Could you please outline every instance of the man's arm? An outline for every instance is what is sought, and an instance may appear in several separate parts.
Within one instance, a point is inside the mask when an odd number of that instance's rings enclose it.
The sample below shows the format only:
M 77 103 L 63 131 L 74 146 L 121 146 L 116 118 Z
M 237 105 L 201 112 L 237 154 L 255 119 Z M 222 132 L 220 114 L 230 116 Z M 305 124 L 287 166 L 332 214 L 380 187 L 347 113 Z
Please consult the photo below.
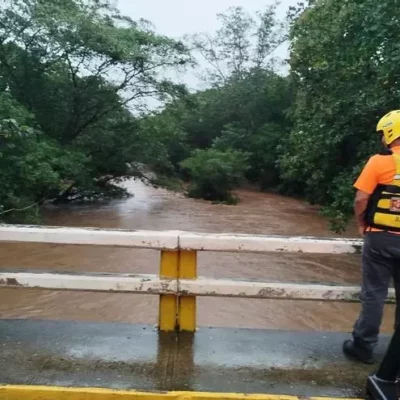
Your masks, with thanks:
M 360 234 L 364 236 L 365 230 L 365 219 L 364 219 L 369 199 L 372 193 L 373 193 L 379 182 L 380 161 L 380 156 L 372 156 L 368 161 L 354 185 L 357 191 L 354 203 L 354 211 Z
M 360 190 L 358 190 L 355 197 L 354 206 L 354 211 L 360 234 L 364 235 L 365 227 L 365 213 L 367 209 L 368 202 L 370 198 L 371 195 L 367 193 Z

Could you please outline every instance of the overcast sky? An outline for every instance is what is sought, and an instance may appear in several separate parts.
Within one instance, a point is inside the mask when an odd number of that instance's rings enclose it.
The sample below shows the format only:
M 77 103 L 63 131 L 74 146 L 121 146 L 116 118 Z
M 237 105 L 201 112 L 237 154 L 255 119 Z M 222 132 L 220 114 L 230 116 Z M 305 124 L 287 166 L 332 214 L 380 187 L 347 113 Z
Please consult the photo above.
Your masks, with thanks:
M 176 38 L 181 38 L 186 34 L 191 34 L 201 32 L 207 32 L 212 33 L 219 27 L 216 14 L 225 12 L 230 6 L 241 6 L 251 13 L 264 9 L 267 5 L 272 3 L 274 0 L 202 0 L 198 1 L 188 0 L 115 0 L 121 12 L 135 20 L 142 18 L 146 19 L 152 22 L 156 27 L 157 32 Z M 284 18 L 289 7 L 297 4 L 298 0 L 281 0 L 278 12 L 279 17 Z M 193 89 L 199 86 L 194 71 L 192 71 L 182 80 L 186 83 Z M 279 49 L 276 55 L 284 59 L 287 57 L 287 46 L 283 45 Z
M 230 6 L 241 6 L 248 11 L 252 13 L 259 10 L 263 10 L 267 4 L 272 4 L 272 0 L 203 0 L 199 1 L 187 0 L 116 0 L 121 12 L 135 19 L 144 18 L 149 20 L 155 24 L 159 32 L 174 37 L 179 37 L 187 33 L 204 32 L 212 32 L 218 27 L 216 14 L 225 12 Z M 297 4 L 298 0 L 280 0 L 279 16 L 284 17 L 289 6 Z

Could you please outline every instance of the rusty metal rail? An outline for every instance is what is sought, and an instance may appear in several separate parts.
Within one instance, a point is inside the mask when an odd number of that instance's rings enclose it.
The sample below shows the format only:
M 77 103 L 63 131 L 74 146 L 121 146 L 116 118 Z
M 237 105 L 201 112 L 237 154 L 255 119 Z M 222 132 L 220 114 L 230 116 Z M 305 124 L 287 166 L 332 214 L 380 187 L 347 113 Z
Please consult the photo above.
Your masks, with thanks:
M 305 300 L 358 302 L 360 287 L 316 284 L 278 283 L 197 277 L 197 251 L 212 251 L 257 253 L 266 252 L 337 254 L 356 254 L 361 252 L 362 241 L 355 239 L 331 239 L 327 238 L 218 234 L 206 234 L 176 231 L 159 232 L 151 231 L 135 231 L 48 227 L 18 226 L 0 225 L 0 242 L 28 242 L 77 245 L 110 246 L 138 248 L 148 248 L 161 250 L 160 275 L 103 274 L 93 274 L 83 273 L 77 274 L 55 273 L 48 271 L 39 273 L 27 271 L 0 271 L 0 287 L 53 289 L 58 290 L 137 293 L 160 295 L 159 328 L 167 331 L 175 329 L 191 331 L 196 329 L 196 296 Z M 395 302 L 395 291 L 390 290 L 388 302 Z

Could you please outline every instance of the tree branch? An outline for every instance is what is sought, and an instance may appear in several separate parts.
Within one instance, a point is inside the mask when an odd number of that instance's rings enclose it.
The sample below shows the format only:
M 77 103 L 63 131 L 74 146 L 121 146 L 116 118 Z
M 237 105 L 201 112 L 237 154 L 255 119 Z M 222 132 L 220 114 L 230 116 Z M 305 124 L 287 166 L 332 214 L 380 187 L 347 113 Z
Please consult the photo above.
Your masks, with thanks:
M 0 212 L 0 215 L 4 215 L 13 212 L 21 212 L 26 211 L 36 206 L 43 204 L 43 202 L 48 198 L 46 197 L 41 200 L 23 208 L 14 208 L 10 209 Z
M 95 124 L 97 122 L 107 115 L 121 107 L 127 104 L 133 100 L 137 98 L 152 95 L 159 93 L 157 90 L 151 90 L 153 91 L 144 92 L 140 91 L 134 95 L 112 107 L 109 108 L 101 112 L 97 112 L 77 129 L 73 134 L 68 136 L 68 142 L 72 141 L 91 125 Z

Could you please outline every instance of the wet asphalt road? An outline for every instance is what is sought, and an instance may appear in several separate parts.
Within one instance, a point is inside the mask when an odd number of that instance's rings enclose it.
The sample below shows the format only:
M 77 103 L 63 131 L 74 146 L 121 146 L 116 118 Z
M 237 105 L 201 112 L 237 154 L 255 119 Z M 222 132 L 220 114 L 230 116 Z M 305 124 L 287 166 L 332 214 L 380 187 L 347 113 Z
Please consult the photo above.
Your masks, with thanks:
M 270 393 L 306 396 L 360 397 L 367 377 L 375 367 L 361 365 L 346 359 L 341 352 L 341 344 L 348 335 L 340 333 L 274 331 L 239 329 L 211 329 L 201 328 L 195 335 L 185 334 L 178 337 L 174 334 L 159 334 L 154 327 L 115 323 L 86 323 L 63 321 L 0 320 L 0 384 L 62 385 L 67 386 L 166 391 L 171 390 L 254 393 Z M 378 358 L 382 357 L 390 338 L 384 337 L 378 350 Z

